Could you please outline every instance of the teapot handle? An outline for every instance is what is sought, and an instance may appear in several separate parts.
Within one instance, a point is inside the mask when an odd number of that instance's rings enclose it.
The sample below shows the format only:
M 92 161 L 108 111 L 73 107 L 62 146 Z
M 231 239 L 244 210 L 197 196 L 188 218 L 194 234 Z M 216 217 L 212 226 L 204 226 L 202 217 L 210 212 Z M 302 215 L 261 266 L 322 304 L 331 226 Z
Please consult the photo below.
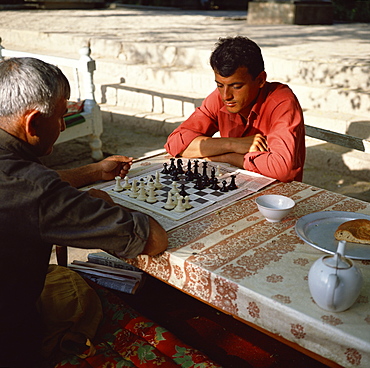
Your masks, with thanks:
M 326 295 L 326 304 L 329 308 L 334 310 L 335 309 L 334 302 L 335 288 L 337 287 L 338 277 L 336 274 L 329 274 L 327 282 Z

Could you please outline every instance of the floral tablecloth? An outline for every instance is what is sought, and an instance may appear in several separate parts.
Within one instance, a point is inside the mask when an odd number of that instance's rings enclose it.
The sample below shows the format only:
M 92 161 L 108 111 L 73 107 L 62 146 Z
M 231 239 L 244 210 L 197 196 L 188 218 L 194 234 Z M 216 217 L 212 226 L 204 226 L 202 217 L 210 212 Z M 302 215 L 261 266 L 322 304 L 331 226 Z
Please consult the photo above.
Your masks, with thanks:
M 319 211 L 351 211 L 370 215 L 370 207 L 368 203 L 296 182 L 274 184 L 262 191 L 235 202 L 222 209 L 180 226 L 169 232 L 169 249 L 162 255 L 155 257 L 140 256 L 133 261 L 135 265 L 154 276 L 167 282 L 189 294 L 245 321 L 273 333 L 323 357 L 345 367 L 370 367 L 370 261 L 360 260 L 355 261 L 362 271 L 364 282 L 360 296 L 355 304 L 349 310 L 339 313 L 326 312 L 317 306 L 310 295 L 307 279 L 310 266 L 324 253 L 301 240 L 296 234 L 295 225 L 298 219 L 307 214 Z M 254 201 L 260 194 L 283 194 L 296 200 L 296 206 L 289 216 L 279 223 L 268 223 L 258 211 Z

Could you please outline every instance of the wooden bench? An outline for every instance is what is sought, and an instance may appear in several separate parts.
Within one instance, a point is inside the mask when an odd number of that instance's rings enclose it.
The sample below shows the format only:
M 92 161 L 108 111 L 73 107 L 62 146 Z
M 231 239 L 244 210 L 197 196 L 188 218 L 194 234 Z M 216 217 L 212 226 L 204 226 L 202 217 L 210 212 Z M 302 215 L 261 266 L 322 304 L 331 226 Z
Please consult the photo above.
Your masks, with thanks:
M 56 65 L 61 69 L 68 79 L 71 85 L 71 97 L 76 101 L 83 101 L 83 111 L 79 113 L 80 117 L 79 122 L 70 126 L 67 125 L 67 129 L 61 133 L 56 143 L 57 144 L 81 137 L 88 136 L 91 153 L 92 158 L 97 161 L 103 159 L 102 144 L 100 137 L 103 131 L 103 126 L 101 110 L 95 99 L 94 92 L 95 88 L 93 80 L 93 74 L 96 68 L 95 62 L 90 56 L 91 51 L 88 46 L 83 47 L 79 50 L 80 58 L 76 59 L 61 57 L 11 50 L 4 48 L 1 44 L 1 37 L 0 39 L 0 60 L 10 57 L 31 57 L 39 59 L 50 64 Z

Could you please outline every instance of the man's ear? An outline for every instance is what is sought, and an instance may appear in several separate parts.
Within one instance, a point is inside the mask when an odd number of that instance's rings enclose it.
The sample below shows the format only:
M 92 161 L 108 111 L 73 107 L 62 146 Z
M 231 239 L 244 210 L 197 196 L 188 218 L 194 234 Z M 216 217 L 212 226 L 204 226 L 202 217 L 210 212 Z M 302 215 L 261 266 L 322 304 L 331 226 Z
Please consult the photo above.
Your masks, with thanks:
M 267 75 L 265 71 L 262 71 L 258 76 L 257 78 L 259 83 L 259 87 L 261 88 L 265 85 L 267 77 Z
M 41 115 L 41 113 L 37 110 L 32 109 L 26 112 L 23 117 L 24 121 L 24 125 L 26 133 L 31 136 L 36 136 L 37 134 L 37 128 L 39 123 L 39 119 Z

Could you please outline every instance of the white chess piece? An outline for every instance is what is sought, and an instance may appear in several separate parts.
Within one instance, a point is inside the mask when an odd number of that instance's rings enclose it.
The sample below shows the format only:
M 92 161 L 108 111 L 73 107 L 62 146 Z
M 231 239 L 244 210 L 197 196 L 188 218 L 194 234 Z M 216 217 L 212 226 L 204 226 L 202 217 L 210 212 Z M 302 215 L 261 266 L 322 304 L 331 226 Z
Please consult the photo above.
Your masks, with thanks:
M 131 188 L 131 186 L 129 182 L 129 177 L 127 176 L 125 176 L 124 180 L 123 189 L 127 190 Z
M 123 188 L 121 184 L 121 178 L 120 176 L 116 176 L 115 178 L 116 182 L 115 186 L 113 190 L 117 192 L 119 192 L 123 191 Z
M 147 175 L 146 182 L 146 189 L 149 190 L 149 189 L 152 184 L 154 185 L 153 179 L 151 175 L 149 175 L 148 177 Z
M 190 202 L 190 198 L 189 196 L 185 196 L 184 200 L 185 200 L 184 204 L 184 208 L 187 209 L 189 209 L 193 207 L 189 202 Z
M 146 185 L 146 189 L 148 192 L 152 189 L 155 190 L 155 185 L 153 181 L 149 181 Z
M 127 192 L 128 196 L 134 198 L 136 198 L 137 197 L 139 193 L 137 192 L 139 191 L 137 185 L 137 179 L 134 179 L 132 183 L 131 190 Z
M 177 187 L 177 182 L 175 181 L 172 182 L 172 187 L 171 191 L 170 191 L 172 195 L 177 195 L 175 194 L 179 193 L 179 191 Z
M 167 200 L 164 206 L 165 209 L 172 210 L 175 206 L 174 202 L 173 204 L 172 196 L 171 192 L 168 192 L 168 195 Z
M 185 209 L 183 203 L 183 196 L 178 196 L 177 199 L 177 204 L 173 211 L 178 212 L 180 213 L 185 211 Z
M 158 201 L 157 200 L 155 190 L 153 182 L 152 185 L 149 189 L 149 194 L 147 198 L 146 197 L 146 202 L 150 203 L 154 203 Z
M 164 186 L 163 185 L 160 181 L 160 176 L 158 171 L 156 171 L 154 186 L 155 184 L 155 188 L 160 189 Z
M 221 176 L 220 167 L 220 165 L 217 165 L 216 168 L 215 176 Z
M 139 190 L 139 194 L 137 198 L 137 199 L 141 201 L 145 201 L 147 198 L 146 192 L 145 189 L 145 184 L 142 180 L 140 183 Z

